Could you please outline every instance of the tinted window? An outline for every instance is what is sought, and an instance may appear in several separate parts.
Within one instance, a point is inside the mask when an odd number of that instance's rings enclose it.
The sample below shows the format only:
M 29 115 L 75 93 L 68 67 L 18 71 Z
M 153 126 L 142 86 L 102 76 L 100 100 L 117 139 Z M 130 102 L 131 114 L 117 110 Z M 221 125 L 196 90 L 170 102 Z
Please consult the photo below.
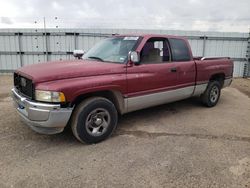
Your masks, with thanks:
M 188 61 L 192 58 L 190 58 L 189 50 L 187 46 L 185 41 L 180 39 L 169 39 L 170 47 L 171 45 L 172 56 L 172 60 L 175 61 Z

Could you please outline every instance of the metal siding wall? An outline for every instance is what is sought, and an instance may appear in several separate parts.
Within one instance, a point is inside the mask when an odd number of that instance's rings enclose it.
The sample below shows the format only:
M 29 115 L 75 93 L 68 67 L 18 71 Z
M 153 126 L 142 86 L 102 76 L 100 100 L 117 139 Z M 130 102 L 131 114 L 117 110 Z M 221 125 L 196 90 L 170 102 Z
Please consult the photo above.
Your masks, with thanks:
M 203 40 L 199 40 L 189 39 L 189 42 L 192 50 L 193 56 L 202 56 L 203 54 L 202 55 L 203 51 Z
M 242 77 L 244 72 L 244 65 L 248 62 L 236 61 L 234 63 L 234 69 L 233 76 L 236 77 Z
M 36 52 L 45 51 L 45 37 L 43 36 L 24 36 L 26 35 L 19 37 L 21 38 L 22 50 L 22 51 L 29 52 Z
M 194 56 L 219 56 L 217 57 L 227 56 L 240 59 L 246 58 L 247 43 L 248 33 L 230 33 L 210 32 L 188 31 L 160 30 L 144 30 L 138 29 L 134 30 L 128 29 L 48 29 L 47 32 L 51 34 L 47 36 L 47 41 L 48 51 L 53 54 L 48 54 L 48 60 L 56 60 L 73 59 L 72 55 L 65 53 L 68 52 L 72 52 L 75 48 L 80 49 L 88 50 L 96 43 L 103 39 L 108 35 L 115 33 L 125 34 L 128 33 L 147 33 L 164 34 L 184 36 L 188 37 Z M 0 33 L 0 52 L 11 52 L 13 53 L 22 51 L 26 53 L 29 52 L 30 54 L 21 54 L 23 65 L 28 65 L 36 63 L 45 62 L 46 60 L 46 46 L 45 35 L 41 35 L 44 30 L 42 29 L 2 29 L 0 32 L 8 32 L 13 35 L 3 36 Z M 21 65 L 21 61 L 20 54 L 0 54 L 0 72 L 18 69 Z M 238 77 L 242 77 L 244 68 L 245 61 L 236 61 L 234 64 L 234 76 Z M 203 50 L 204 36 L 209 37 L 205 41 L 204 55 Z M 233 37 L 237 39 L 231 40 L 224 37 Z M 19 40 L 19 36 L 21 44 L 19 50 Z M 18 36 L 18 33 L 23 33 L 23 35 Z M 64 33 L 71 33 L 72 34 L 66 35 Z M 34 54 L 34 52 L 39 52 L 39 54 Z M 60 55 L 54 54 L 52 53 L 60 53 Z M 28 37 L 27 32 L 31 33 Z M 210 37 L 216 37 L 214 39 Z
M 0 36 L 0 51 L 13 51 L 11 52 L 19 51 L 18 42 L 18 36 Z
M 48 43 L 49 48 L 48 51 L 55 52 L 69 52 L 74 50 L 75 49 L 74 40 L 74 36 L 70 36 L 72 35 L 68 36 L 49 36 L 49 45 Z
M 34 64 L 34 62 L 38 63 L 45 62 L 46 60 L 46 56 L 44 55 L 23 55 L 23 66 L 28 65 Z
M 0 55 L 0 70 L 14 70 L 20 67 L 21 67 L 21 65 L 19 55 Z
M 235 41 L 217 40 L 207 40 L 206 43 L 205 56 L 219 56 L 223 57 L 223 56 L 227 57 L 236 58 L 245 58 L 246 56 L 247 42 L 245 41 Z
M 49 56 L 51 57 L 50 60 L 53 61 L 57 61 L 60 60 L 58 61 L 64 60 L 68 60 L 73 59 L 75 58 L 71 55 L 52 55 L 54 56 Z

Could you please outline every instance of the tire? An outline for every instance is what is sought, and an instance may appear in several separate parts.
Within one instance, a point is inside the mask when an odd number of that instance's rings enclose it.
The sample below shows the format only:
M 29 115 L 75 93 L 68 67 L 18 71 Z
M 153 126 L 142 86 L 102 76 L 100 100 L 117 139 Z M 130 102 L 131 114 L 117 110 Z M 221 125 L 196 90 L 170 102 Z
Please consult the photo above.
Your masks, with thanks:
M 72 131 L 74 135 L 80 142 L 89 144 L 96 143 L 100 142 L 111 136 L 117 125 L 118 117 L 117 111 L 113 103 L 107 99 L 102 97 L 92 97 L 85 100 L 78 105 L 74 111 L 72 117 L 71 125 Z
M 221 84 L 217 81 L 210 81 L 205 92 L 201 95 L 201 99 L 202 103 L 208 107 L 212 107 L 216 105 L 218 102 L 220 97 L 221 91 Z

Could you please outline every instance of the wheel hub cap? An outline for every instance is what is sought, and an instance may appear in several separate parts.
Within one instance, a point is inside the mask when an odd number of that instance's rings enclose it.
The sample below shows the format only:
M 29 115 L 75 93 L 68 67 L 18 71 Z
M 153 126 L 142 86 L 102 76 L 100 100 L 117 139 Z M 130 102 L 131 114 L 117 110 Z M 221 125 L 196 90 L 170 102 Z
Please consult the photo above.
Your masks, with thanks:
M 94 121 L 94 123 L 96 126 L 100 126 L 102 124 L 103 120 L 102 119 L 98 117 L 98 119 L 97 117 Z
M 89 114 L 86 119 L 85 125 L 88 133 L 93 136 L 99 136 L 105 133 L 106 132 L 111 120 L 110 114 L 109 113 L 106 109 L 102 108 L 98 108 L 89 113 Z
M 214 102 L 212 103 L 216 102 L 217 98 L 218 100 L 219 95 L 219 91 L 218 87 L 214 86 L 211 90 L 210 94 L 210 98 L 211 102 Z

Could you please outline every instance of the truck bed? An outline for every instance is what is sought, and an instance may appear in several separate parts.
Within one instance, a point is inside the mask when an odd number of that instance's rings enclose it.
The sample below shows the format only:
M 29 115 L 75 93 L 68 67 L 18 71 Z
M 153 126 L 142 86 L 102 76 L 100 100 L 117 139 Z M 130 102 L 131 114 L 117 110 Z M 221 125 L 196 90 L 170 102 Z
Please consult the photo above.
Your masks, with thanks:
M 195 59 L 193 60 L 202 60 L 200 61 L 209 60 L 213 60 L 226 59 L 231 59 L 228 57 L 206 57 L 198 56 L 193 58 Z
M 220 74 L 224 76 L 224 79 L 232 78 L 233 68 L 233 62 L 230 58 L 226 57 L 207 57 L 209 58 L 203 57 L 195 57 L 194 59 L 196 64 L 197 74 L 197 78 L 196 76 L 197 83 L 206 82 L 208 82 L 212 74 L 213 75 Z

